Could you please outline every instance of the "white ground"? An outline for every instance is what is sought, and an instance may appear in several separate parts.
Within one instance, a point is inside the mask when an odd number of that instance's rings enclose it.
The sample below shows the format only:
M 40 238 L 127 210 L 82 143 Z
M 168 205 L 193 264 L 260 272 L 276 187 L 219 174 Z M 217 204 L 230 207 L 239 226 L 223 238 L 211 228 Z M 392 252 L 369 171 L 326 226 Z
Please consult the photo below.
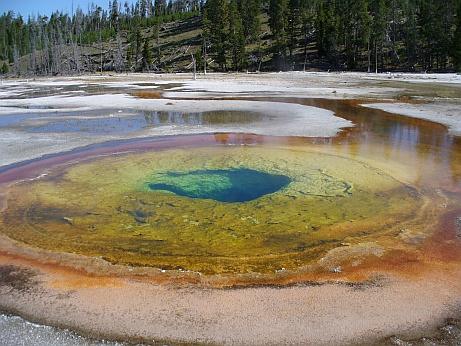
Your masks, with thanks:
M 80 132 L 72 134 L 68 133 L 29 133 L 12 126 L 0 127 L 0 165 L 4 165 L 89 144 L 122 138 L 199 133 L 228 132 L 250 133 L 266 135 L 283 136 L 330 137 L 338 133 L 342 128 L 353 126 L 351 122 L 335 116 L 331 111 L 291 103 L 275 102 L 218 100 L 140 99 L 127 94 L 139 89 L 156 89 L 163 85 L 179 82 L 175 80 L 165 80 L 160 76 L 152 81 L 152 76 L 138 75 L 131 77 L 103 77 L 94 77 L 55 79 L 50 78 L 34 81 L 21 80 L 5 81 L 0 86 L 0 116 L 27 114 L 34 120 L 34 116 L 40 115 L 43 122 L 43 115 L 54 118 L 61 113 L 72 112 L 72 116 L 77 119 L 83 111 L 101 110 L 99 117 L 103 118 L 114 116 L 114 112 L 126 110 L 191 112 L 226 111 L 257 112 L 269 117 L 271 121 L 238 124 L 198 126 L 182 125 L 162 126 L 138 131 L 128 134 L 89 134 Z M 97 95 L 84 91 L 85 87 L 95 87 L 104 88 Z M 270 83 L 259 88 L 260 92 L 274 88 Z M 290 89 L 273 89 L 284 96 Z M 156 85 L 139 86 L 135 83 L 156 82 Z M 251 85 L 249 90 L 257 87 Z M 236 85 L 233 90 L 239 90 Z M 121 88 L 126 93 L 120 93 Z M 52 96 L 42 96 L 49 93 Z M 245 86 L 238 82 L 241 87 Z
M 423 104 L 389 103 L 385 103 L 363 104 L 364 107 L 372 108 L 406 116 L 428 120 L 442 124 L 448 127 L 451 133 L 457 135 L 461 135 L 461 103 L 435 102 L 433 103 Z
M 303 136 L 334 136 L 341 128 L 353 126 L 350 122 L 335 116 L 332 112 L 317 108 L 280 102 L 230 101 L 217 100 L 209 101 L 210 98 L 237 97 L 262 97 L 295 98 L 327 98 L 331 99 L 354 98 L 367 99 L 366 106 L 433 121 L 446 125 L 455 134 L 461 133 L 461 76 L 456 74 L 381 74 L 351 73 L 310 73 L 295 72 L 291 73 L 247 74 L 217 74 L 199 75 L 195 82 L 189 74 L 160 75 L 146 74 L 120 75 L 100 75 L 73 77 L 45 78 L 33 80 L 8 80 L 0 82 L 0 117 L 8 114 L 55 115 L 60 112 L 73 111 L 76 118 L 80 112 L 95 109 L 107 110 L 107 114 L 101 113 L 100 117 L 109 117 L 117 108 L 143 110 L 197 112 L 220 110 L 236 110 L 262 113 L 271 117 L 271 122 L 220 126 L 165 126 L 129 134 L 129 137 L 215 132 L 249 132 L 257 134 Z M 33 134 L 4 126 L 0 131 L 0 166 L 11 163 L 98 142 L 128 137 L 126 135 L 88 135 L 84 133 L 71 134 L 67 133 Z M 166 89 L 165 96 L 171 99 L 151 100 L 133 98 L 127 94 L 141 89 L 146 90 Z M 413 105 L 402 103 L 395 104 L 375 102 L 392 100 L 400 95 L 411 95 L 430 103 Z M 89 92 L 85 88 L 100 88 Z M 209 100 L 186 100 L 193 98 Z M 42 107 L 56 108 L 51 110 Z
M 49 113 L 72 111 L 77 112 L 98 109 L 123 109 L 153 111 L 195 112 L 224 111 L 258 112 L 276 120 L 268 124 L 253 124 L 251 128 L 239 126 L 235 128 L 213 128 L 214 132 L 221 131 L 249 132 L 260 134 L 284 136 L 328 137 L 333 136 L 342 128 L 352 126 L 351 122 L 335 116 L 333 112 L 318 108 L 295 104 L 275 102 L 215 100 L 181 100 L 159 99 L 141 99 L 124 94 L 106 94 L 104 95 L 72 96 L 68 97 L 56 96 L 26 99 L 10 99 L 2 100 L 3 107 L 0 107 L 0 114 L 23 113 L 35 113 L 38 107 L 52 107 L 52 110 L 48 109 Z M 43 113 L 44 109 L 38 108 L 38 112 Z M 204 132 L 208 132 L 208 128 L 204 128 Z M 155 133 L 160 135 L 170 133 Z

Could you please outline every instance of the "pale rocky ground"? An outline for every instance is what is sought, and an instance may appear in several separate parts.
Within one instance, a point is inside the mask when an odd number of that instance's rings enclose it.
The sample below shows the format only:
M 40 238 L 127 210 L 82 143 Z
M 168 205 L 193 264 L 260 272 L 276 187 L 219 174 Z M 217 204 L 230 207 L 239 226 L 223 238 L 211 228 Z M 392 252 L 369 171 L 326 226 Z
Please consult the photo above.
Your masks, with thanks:
M 461 283 L 444 282 L 444 276 L 431 272 L 423 282 L 391 278 L 383 287 L 375 286 L 359 289 L 342 285 L 300 286 L 285 288 L 252 288 L 235 290 L 171 289 L 128 280 L 119 280 L 96 283 L 84 276 L 69 277 L 45 267 L 40 269 L 44 282 L 33 292 L 0 287 L 0 304 L 4 308 L 21 305 L 22 309 L 10 310 L 30 319 L 49 310 L 43 323 L 81 330 L 88 334 L 127 338 L 143 334 L 146 338 L 192 342 L 214 342 L 222 344 L 368 344 L 395 334 L 407 338 L 416 338 L 432 333 L 443 324 L 446 317 L 458 313 L 461 305 Z M 29 133 L 8 125 L 0 128 L 0 162 L 1 166 L 94 143 L 123 138 L 223 131 L 282 135 L 331 136 L 352 124 L 328 111 L 316 108 L 282 103 L 218 100 L 212 102 L 188 99 L 271 97 L 302 98 L 359 99 L 368 106 L 399 114 L 435 121 L 449 127 L 453 134 L 461 133 L 461 76 L 453 74 L 435 75 L 429 74 L 295 73 L 273 73 L 269 74 L 219 74 L 199 75 L 195 82 L 190 75 L 110 75 L 3 81 L 0 86 L 0 117 L 13 114 L 25 114 L 27 121 L 36 116 L 55 112 L 69 112 L 72 117 L 84 111 L 99 110 L 99 117 L 109 117 L 122 108 L 186 111 L 229 110 L 254 111 L 271 115 L 279 120 L 270 125 L 209 127 L 171 127 L 158 130 L 153 129 L 124 134 Z M 42 345 L 90 345 L 103 343 L 86 340 L 68 332 L 29 324 L 19 319 L 2 315 L 0 319 L 0 339 L 11 345 L 33 344 Z M 133 90 L 163 90 L 168 100 L 140 100 L 129 95 Z M 4 265 L 15 262 L 5 256 L 0 263 Z M 290 122 L 277 116 L 289 113 Z M 74 289 L 63 286 L 62 282 L 73 283 Z M 423 102 L 407 104 L 406 99 Z M 83 89 L 93 87 L 101 89 L 87 91 Z M 461 277 L 457 268 L 452 274 Z M 387 103 L 394 100 L 401 100 L 397 103 Z M 28 265 L 18 262 L 19 267 Z
M 199 75 L 195 82 L 190 74 L 158 75 L 146 74 L 40 78 L 33 80 L 5 80 L 0 83 L 0 115 L 20 114 L 28 116 L 31 123 L 38 116 L 55 119 L 57 113 L 67 112 L 70 116 L 77 117 L 84 111 L 99 110 L 99 118 L 115 117 L 122 109 L 200 112 L 218 110 L 232 110 L 260 112 L 277 119 L 269 124 L 256 124 L 236 126 L 166 126 L 161 128 L 138 131 L 127 134 L 111 134 L 89 135 L 83 132 L 70 134 L 66 133 L 49 133 L 45 135 L 20 131 L 12 126 L 0 127 L 1 165 L 38 157 L 42 155 L 71 149 L 85 145 L 114 139 L 192 133 L 219 132 L 241 132 L 274 135 L 319 136 L 332 136 L 342 128 L 352 126 L 350 122 L 334 116 L 331 112 L 313 107 L 285 103 L 251 102 L 224 100 L 205 101 L 184 99 L 240 98 L 259 97 L 353 99 L 362 99 L 367 106 L 390 111 L 400 114 L 435 121 L 447 126 L 455 133 L 460 133 L 461 127 L 461 76 L 454 74 L 382 74 L 346 73 L 294 73 L 248 74 L 215 74 Z M 164 96 L 169 99 L 139 100 L 128 94 L 138 90 L 165 91 Z M 394 104 L 381 103 L 401 98 L 409 97 L 425 103 L 408 105 L 400 103 Z M 382 101 L 375 105 L 369 105 L 375 100 Z

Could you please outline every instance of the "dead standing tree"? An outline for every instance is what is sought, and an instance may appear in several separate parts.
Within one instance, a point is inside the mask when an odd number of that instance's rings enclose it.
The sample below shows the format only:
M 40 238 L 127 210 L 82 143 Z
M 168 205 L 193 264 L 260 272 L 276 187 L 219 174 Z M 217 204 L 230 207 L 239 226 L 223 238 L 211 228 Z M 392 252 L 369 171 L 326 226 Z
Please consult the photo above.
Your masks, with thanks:
M 196 60 L 194 54 L 191 53 L 192 62 L 193 68 L 193 78 L 194 80 L 198 79 L 196 77 Z

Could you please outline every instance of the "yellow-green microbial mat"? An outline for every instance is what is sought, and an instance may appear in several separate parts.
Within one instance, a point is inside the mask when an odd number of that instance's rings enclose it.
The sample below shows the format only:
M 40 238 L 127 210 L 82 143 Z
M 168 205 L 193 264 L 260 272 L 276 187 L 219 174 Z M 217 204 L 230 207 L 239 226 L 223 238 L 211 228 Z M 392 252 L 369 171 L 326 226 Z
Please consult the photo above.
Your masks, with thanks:
M 10 189 L 7 208 L 1 218 L 2 230 L 13 239 L 48 250 L 100 257 L 117 264 L 197 271 L 208 274 L 257 272 L 270 273 L 283 268 L 293 270 L 318 259 L 329 250 L 344 242 L 355 243 L 376 238 L 392 231 L 396 225 L 412 216 L 422 203 L 415 192 L 384 172 L 352 159 L 297 148 L 246 146 L 225 146 L 219 147 L 162 150 L 110 156 L 53 168 L 43 178 L 16 184 Z

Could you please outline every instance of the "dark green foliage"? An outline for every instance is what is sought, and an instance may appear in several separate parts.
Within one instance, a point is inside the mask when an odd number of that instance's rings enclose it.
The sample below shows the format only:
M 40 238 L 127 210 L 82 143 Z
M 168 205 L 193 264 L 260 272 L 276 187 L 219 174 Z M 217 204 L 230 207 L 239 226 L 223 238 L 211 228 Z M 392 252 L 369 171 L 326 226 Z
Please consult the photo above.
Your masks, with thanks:
M 241 17 L 244 30 L 244 35 L 247 43 L 251 43 L 258 40 L 261 29 L 261 21 L 260 17 L 261 11 L 261 5 L 260 0 L 238 0 L 238 10 Z
M 289 14 L 288 9 L 288 0 L 270 0 L 269 11 L 269 24 L 273 35 L 274 45 L 274 53 L 277 60 L 277 64 L 279 68 L 284 68 L 287 47 L 288 41 L 287 33 L 288 29 L 288 18 Z
M 340 17 L 340 31 L 344 33 L 344 47 L 346 63 L 347 68 L 351 69 L 355 69 L 360 58 L 358 55 L 362 51 L 366 51 L 369 43 L 370 35 L 370 30 L 371 16 L 368 10 L 368 0 L 349 0 L 344 2 L 341 11 L 344 15 Z
M 152 63 L 152 58 L 151 51 L 149 45 L 149 40 L 145 38 L 142 53 L 142 67 L 143 71 L 149 71 L 150 67 Z
M 231 0 L 229 11 L 229 42 L 231 47 L 232 57 L 233 69 L 238 71 L 245 67 L 245 41 L 244 30 L 241 17 L 238 10 L 237 1 L 235 0 Z
M 134 71 L 138 71 L 140 66 L 140 60 L 144 65 L 144 61 L 142 59 L 143 48 L 143 43 L 141 33 L 139 27 L 135 27 L 128 37 L 129 43 L 127 51 L 127 61 L 128 69 Z
M 1 69 L 0 73 L 3 74 L 7 74 L 9 71 L 9 67 L 7 63 L 5 62 L 4 62 Z
M 461 72 L 461 2 L 458 6 L 457 16 L 456 21 L 456 30 L 454 34 L 452 46 L 452 54 L 454 61 L 455 67 L 458 72 Z
M 414 70 L 417 63 L 418 53 L 418 38 L 417 21 L 418 17 L 416 1 L 414 0 L 409 0 L 404 9 L 404 12 L 407 13 L 407 19 L 404 25 L 403 30 L 404 34 L 403 36 L 404 44 L 406 48 L 405 53 L 407 57 L 407 67 L 410 71 Z
M 168 32 L 178 36 L 184 28 L 190 31 L 201 28 L 204 32 L 177 45 L 191 46 L 189 51 L 201 51 L 197 64 L 208 69 L 215 70 L 240 70 L 245 69 L 288 70 L 306 67 L 330 69 L 371 71 L 403 70 L 408 71 L 452 71 L 461 68 L 461 0 L 205 0 L 137 0 L 132 4 L 119 0 L 110 0 L 108 9 L 93 5 L 85 12 L 78 8 L 72 15 L 55 11 L 49 16 L 30 17 L 26 20 L 10 11 L 0 16 L 0 61 L 6 61 L 14 74 L 64 74 L 99 71 L 107 69 L 140 71 L 150 69 L 160 70 L 168 68 L 168 58 L 174 66 L 177 55 L 171 48 L 177 44 L 168 42 Z M 165 23 L 185 21 L 175 29 Z
M 211 44 L 211 47 L 216 56 L 216 62 L 219 66 L 221 70 L 225 70 L 227 67 L 227 60 L 228 36 L 229 19 L 228 2 L 227 0 L 208 0 L 205 6 L 203 23 L 204 25 L 204 34 L 208 39 Z
M 158 16 L 164 16 L 166 11 L 166 0 L 155 0 L 155 7 L 154 5 L 155 11 L 155 15 Z
M 381 62 L 381 68 L 383 64 L 382 56 L 386 40 L 387 28 L 388 27 L 386 18 L 388 17 L 387 10 L 385 3 L 385 0 L 372 0 L 370 4 L 370 8 L 372 17 L 371 34 L 371 42 L 372 44 L 371 49 L 373 49 L 374 63 L 375 71 L 378 72 L 378 62 Z
M 300 33 L 301 17 L 301 0 L 289 0 L 288 11 L 287 13 L 288 17 L 287 33 L 288 39 L 288 45 L 290 57 L 292 57 L 294 49 L 298 46 L 297 39 Z
M 317 13 L 318 13 L 316 23 L 317 40 L 317 44 L 318 50 L 320 55 L 326 56 L 333 60 L 335 59 L 336 51 L 337 47 L 339 24 L 339 19 L 334 10 L 332 5 L 329 6 L 322 1 L 321 1 L 318 8 Z
M 118 1 L 116 0 L 114 0 L 110 9 L 110 20 L 112 27 L 118 30 L 119 26 L 119 9 Z

